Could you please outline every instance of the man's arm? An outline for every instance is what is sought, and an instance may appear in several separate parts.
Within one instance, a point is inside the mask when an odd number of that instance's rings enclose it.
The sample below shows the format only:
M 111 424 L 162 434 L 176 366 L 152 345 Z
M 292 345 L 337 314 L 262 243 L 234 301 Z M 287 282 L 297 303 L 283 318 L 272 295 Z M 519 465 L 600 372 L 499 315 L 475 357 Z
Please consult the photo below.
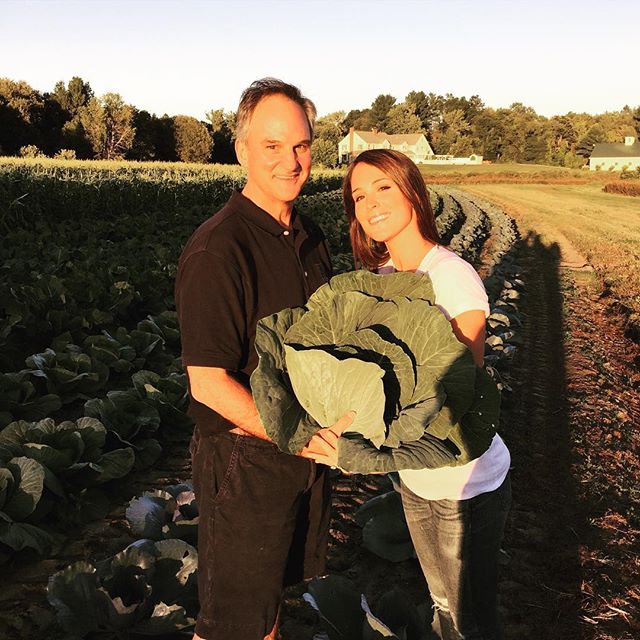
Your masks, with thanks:
M 225 369 L 209 367 L 187 366 L 187 372 L 189 379 L 192 398 L 212 409 L 246 433 L 265 440 L 272 441 L 267 434 L 250 391 L 230 375 Z M 355 413 L 349 412 L 334 424 L 325 429 L 321 429 L 313 439 L 327 439 L 332 442 L 334 437 L 339 437 L 344 429 L 348 428 L 353 421 Z M 300 455 L 307 457 L 308 446 Z
M 189 379 L 192 397 L 197 401 L 207 406 L 245 432 L 256 437 L 266 440 L 271 440 L 267 434 L 262 423 L 256 406 L 250 391 L 222 368 L 195 366 L 187 366 L 187 372 Z

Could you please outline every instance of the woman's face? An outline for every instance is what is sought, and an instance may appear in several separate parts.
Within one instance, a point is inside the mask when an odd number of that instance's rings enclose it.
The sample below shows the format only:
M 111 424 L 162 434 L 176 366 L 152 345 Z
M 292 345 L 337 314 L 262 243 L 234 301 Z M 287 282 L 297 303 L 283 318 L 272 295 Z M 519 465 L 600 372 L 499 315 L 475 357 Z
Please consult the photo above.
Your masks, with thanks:
M 391 180 L 383 171 L 371 165 L 360 163 L 354 169 L 351 176 L 351 191 L 355 206 L 355 214 L 366 235 L 375 241 L 381 243 L 388 243 L 414 227 L 417 231 L 417 222 L 414 210 L 408 199 L 402 193 L 396 183 Z

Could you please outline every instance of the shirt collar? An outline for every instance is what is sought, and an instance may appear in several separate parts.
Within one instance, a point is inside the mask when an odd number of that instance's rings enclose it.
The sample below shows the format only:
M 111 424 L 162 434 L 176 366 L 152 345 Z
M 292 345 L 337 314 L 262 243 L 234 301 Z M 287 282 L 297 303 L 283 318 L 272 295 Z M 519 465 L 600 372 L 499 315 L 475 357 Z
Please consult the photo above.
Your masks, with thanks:
M 278 223 L 275 218 L 241 193 L 234 190 L 229 201 L 236 211 L 242 215 L 245 220 L 276 237 L 284 234 L 287 230 Z M 301 231 L 305 232 L 301 219 L 294 207 L 292 212 L 291 221 L 291 227 L 296 234 Z

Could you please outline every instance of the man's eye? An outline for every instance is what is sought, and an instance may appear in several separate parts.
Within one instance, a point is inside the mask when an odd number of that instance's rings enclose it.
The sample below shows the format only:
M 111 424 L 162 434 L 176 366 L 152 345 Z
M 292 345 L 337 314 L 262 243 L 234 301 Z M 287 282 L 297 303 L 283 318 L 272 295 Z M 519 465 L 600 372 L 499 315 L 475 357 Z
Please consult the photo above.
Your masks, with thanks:
M 271 145 L 267 145 L 266 148 L 271 150 L 275 150 L 277 147 L 277 145 L 273 144 Z
M 309 151 L 310 148 L 308 144 L 298 144 L 296 148 L 299 153 L 305 153 L 305 152 Z

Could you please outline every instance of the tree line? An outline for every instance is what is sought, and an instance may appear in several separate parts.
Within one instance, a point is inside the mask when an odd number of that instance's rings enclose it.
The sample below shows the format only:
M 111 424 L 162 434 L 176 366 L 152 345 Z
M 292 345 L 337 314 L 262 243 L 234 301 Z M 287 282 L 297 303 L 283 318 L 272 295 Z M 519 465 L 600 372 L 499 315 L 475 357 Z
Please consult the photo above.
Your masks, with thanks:
M 325 166 L 335 166 L 338 160 L 337 145 L 352 127 L 362 130 L 376 130 L 390 134 L 424 132 L 435 153 L 462 156 L 477 154 L 495 162 L 537 163 L 571 167 L 583 166 L 597 142 L 622 142 L 627 135 L 640 136 L 640 106 L 596 115 L 572 112 L 547 118 L 521 103 L 498 109 L 487 107 L 479 96 L 463 97 L 411 91 L 401 103 L 389 94 L 378 95 L 369 108 L 335 112 L 318 118 L 312 150 L 315 161 Z M 0 155 L 45 155 L 54 157 L 236 163 L 233 145 L 235 114 L 221 109 L 208 111 L 205 122 L 187 115 L 157 116 L 127 103 L 115 92 L 96 97 L 90 84 L 79 77 L 73 77 L 68 83 L 58 82 L 52 92 L 39 92 L 25 82 L 0 77 Z

